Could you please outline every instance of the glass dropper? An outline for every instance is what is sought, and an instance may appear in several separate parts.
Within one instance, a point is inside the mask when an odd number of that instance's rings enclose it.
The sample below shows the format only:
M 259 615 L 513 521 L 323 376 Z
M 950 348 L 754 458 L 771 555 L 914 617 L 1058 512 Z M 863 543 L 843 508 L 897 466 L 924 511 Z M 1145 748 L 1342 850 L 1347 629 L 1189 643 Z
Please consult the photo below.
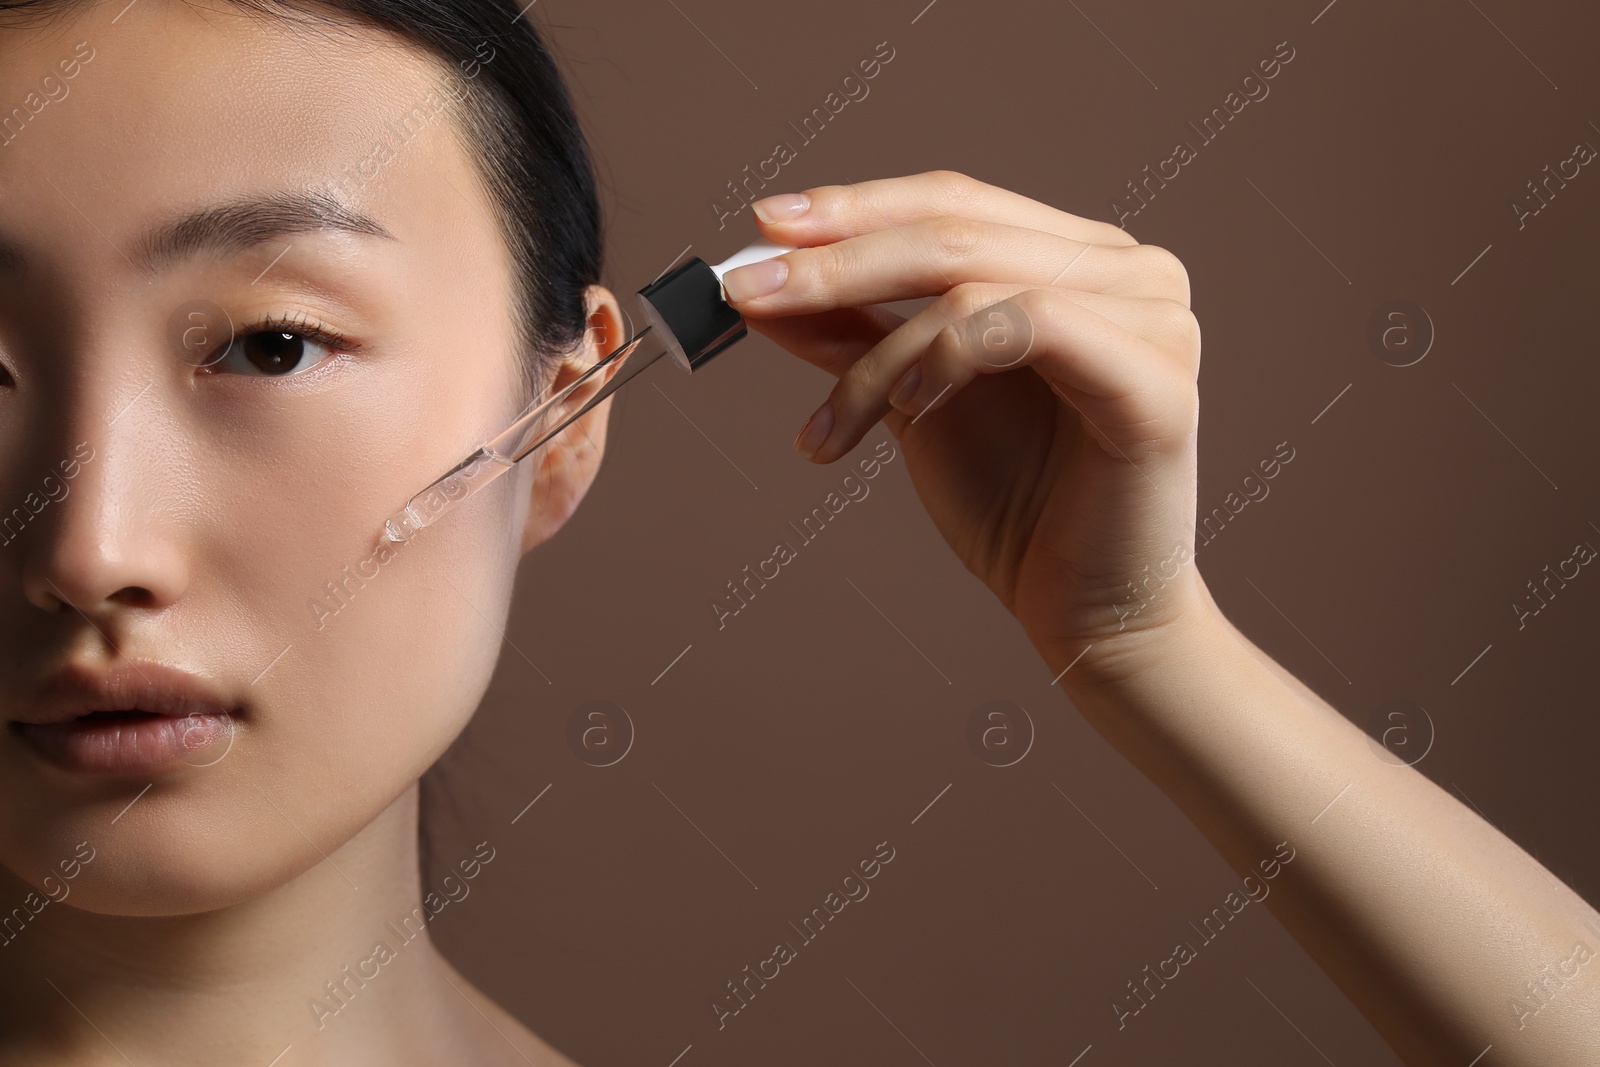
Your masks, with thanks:
M 505 473 L 668 351 L 666 347 L 643 359 L 631 358 L 653 326 L 647 325 L 554 395 L 531 404 L 503 433 L 489 441 L 411 499 L 406 506 L 388 518 L 384 529 L 389 541 L 404 542 L 434 521 Z M 538 435 L 547 416 L 565 399 L 601 370 L 626 360 L 627 366 L 616 373 L 592 398 L 548 432 Z
M 390 541 L 404 542 L 525 458 L 660 357 L 670 353 L 680 369 L 691 374 L 746 335 L 745 321 L 727 301 L 721 278 L 728 270 L 797 250 L 762 238 L 714 266 L 696 257 L 676 269 L 670 269 L 637 293 L 639 304 L 650 323 L 552 397 L 538 401 L 524 411 L 506 431 L 485 444 L 414 497 L 386 521 L 385 532 Z M 552 409 L 602 369 L 628 361 L 589 401 L 550 431 L 539 436 L 539 429 Z M 634 356 L 641 341 L 653 331 L 662 349 L 643 359 Z

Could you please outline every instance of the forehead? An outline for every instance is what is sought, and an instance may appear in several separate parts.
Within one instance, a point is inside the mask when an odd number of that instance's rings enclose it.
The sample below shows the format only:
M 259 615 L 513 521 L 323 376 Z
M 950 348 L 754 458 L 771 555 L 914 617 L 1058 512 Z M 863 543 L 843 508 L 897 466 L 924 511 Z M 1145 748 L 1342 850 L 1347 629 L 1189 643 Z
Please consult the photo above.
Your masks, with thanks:
M 299 23 L 222 4 L 190 5 L 179 0 L 113 0 L 79 6 L 31 26 L 0 25 L 0 212 L 14 223 L 60 211 L 64 198 L 116 243 L 151 219 L 248 191 L 337 188 L 344 199 L 376 215 L 408 215 L 445 197 L 461 203 L 466 154 L 446 101 L 447 62 L 382 29 L 354 24 Z

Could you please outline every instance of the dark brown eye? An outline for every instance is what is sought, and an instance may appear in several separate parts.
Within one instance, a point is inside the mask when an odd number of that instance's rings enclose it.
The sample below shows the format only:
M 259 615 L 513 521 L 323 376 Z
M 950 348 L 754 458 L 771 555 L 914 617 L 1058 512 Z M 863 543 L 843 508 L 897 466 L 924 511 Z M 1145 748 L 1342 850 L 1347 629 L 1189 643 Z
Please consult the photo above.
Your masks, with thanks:
M 270 375 L 282 375 L 292 373 L 304 359 L 307 348 L 306 340 L 293 334 L 276 332 L 263 332 L 249 335 L 243 339 L 244 358 L 263 373 Z
M 224 351 L 208 365 L 212 372 L 235 373 L 251 376 L 285 377 L 306 372 L 322 364 L 338 350 L 333 344 L 320 338 L 311 329 L 301 332 L 274 325 L 251 332 L 241 332 Z

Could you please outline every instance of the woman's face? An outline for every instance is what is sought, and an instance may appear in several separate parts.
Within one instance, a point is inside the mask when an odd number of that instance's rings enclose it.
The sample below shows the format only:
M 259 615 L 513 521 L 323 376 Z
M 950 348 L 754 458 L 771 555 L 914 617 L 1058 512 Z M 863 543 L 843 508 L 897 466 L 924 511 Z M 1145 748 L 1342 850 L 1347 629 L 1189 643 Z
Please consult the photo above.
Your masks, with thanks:
M 461 731 L 489 682 L 530 515 L 546 492 L 574 504 L 594 470 L 515 471 L 406 544 L 388 546 L 379 537 L 386 516 L 508 422 L 518 409 L 509 255 L 470 155 L 444 105 L 442 62 L 373 29 L 333 34 L 177 0 L 119 1 L 80 8 L 31 28 L 0 28 L 0 243 L 0 404 L 0 719 L 0 864 L 37 887 L 86 841 L 96 856 L 71 886 L 78 906 L 112 914 L 176 914 L 227 905 L 283 883 L 321 860 L 401 796 Z M 30 730 L 43 684 L 67 671 L 89 680 L 127 661 L 125 696 L 161 679 L 157 663 L 196 675 L 232 713 L 183 718 L 178 758 L 135 765 L 110 736 L 153 738 L 152 720 Z M 603 445 L 604 419 L 586 428 Z

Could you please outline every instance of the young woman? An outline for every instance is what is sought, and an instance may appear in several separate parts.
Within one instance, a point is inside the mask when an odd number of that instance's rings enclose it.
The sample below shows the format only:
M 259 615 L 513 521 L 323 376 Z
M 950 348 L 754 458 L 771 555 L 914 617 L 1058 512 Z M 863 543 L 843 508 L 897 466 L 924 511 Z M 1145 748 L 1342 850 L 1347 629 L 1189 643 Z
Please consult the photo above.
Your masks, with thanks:
M 566 385 L 622 337 L 619 303 L 599 284 L 600 220 L 586 150 L 551 60 L 512 4 L 489 0 L 353 0 L 330 3 L 0 0 L 0 755 L 0 1065 L 197 1064 L 563 1064 L 569 1062 L 474 988 L 421 937 L 378 966 L 362 1011 L 319 1030 L 305 1000 L 371 952 L 373 930 L 419 906 L 417 780 L 468 723 L 496 664 L 483 624 L 506 617 L 517 559 L 559 529 L 585 496 L 604 454 L 608 405 L 600 404 L 540 455 L 410 543 L 389 547 L 377 535 L 392 508 L 506 423 L 537 391 Z M 1017 618 L 1078 709 L 1188 813 L 1237 871 L 1258 871 L 1293 843 L 1268 905 L 1409 1063 L 1555 1065 L 1600 1058 L 1600 916 L 1520 849 L 1413 769 L 1375 760 L 1365 735 L 1256 648 L 1222 616 L 1192 562 L 1200 340 L 1182 264 L 1120 231 L 951 172 L 936 172 L 777 196 L 757 206 L 762 234 L 802 249 L 728 275 L 728 294 L 757 330 L 839 380 L 795 444 L 814 463 L 838 460 L 881 420 L 896 439 L 923 503 L 953 550 Z M 875 304 L 930 295 L 937 300 L 907 322 Z M 306 610 L 330 585 L 348 594 Z

